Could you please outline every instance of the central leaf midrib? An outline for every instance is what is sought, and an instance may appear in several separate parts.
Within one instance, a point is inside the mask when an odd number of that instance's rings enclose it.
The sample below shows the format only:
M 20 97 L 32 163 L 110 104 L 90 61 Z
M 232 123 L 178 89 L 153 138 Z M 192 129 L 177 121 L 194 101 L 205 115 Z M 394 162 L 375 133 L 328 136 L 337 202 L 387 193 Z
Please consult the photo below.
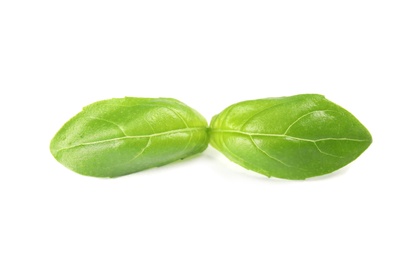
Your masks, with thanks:
M 286 134 L 274 134 L 258 133 L 254 133 L 235 130 L 224 130 L 215 129 L 211 130 L 212 133 L 216 132 L 221 133 L 232 133 L 245 135 L 252 136 L 262 136 L 277 137 L 290 138 L 296 140 L 302 141 L 311 142 L 315 143 L 316 142 L 333 140 L 336 141 L 350 141 L 361 142 L 370 141 L 368 140 L 360 139 L 346 138 L 342 138 L 330 137 L 313 140 L 313 139 L 302 138 L 288 135 Z
M 57 153 L 61 151 L 70 149 L 78 147 L 97 144 L 114 141 L 129 139 L 149 138 L 166 135 L 174 134 L 183 133 L 202 130 L 207 128 L 203 127 L 191 127 L 187 128 L 172 130 L 164 132 L 157 133 L 145 135 L 128 136 L 128 135 L 120 137 L 103 140 L 95 141 L 91 142 L 87 142 L 67 147 L 59 149 L 55 152 Z

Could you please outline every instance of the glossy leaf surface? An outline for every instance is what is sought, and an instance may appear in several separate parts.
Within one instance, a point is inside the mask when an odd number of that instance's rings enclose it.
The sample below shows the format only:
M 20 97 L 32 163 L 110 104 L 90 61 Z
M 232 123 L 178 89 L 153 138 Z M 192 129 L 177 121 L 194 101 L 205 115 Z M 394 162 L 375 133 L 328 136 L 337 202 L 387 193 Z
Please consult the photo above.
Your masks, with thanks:
M 229 107 L 211 120 L 211 145 L 221 152 L 231 160 L 246 168 L 263 174 L 269 177 L 275 177 L 289 179 L 304 179 L 332 172 L 348 164 L 357 158 L 371 144 L 372 140 L 370 133 L 353 115 L 343 108 L 331 102 L 321 95 L 313 94 L 305 94 L 288 97 L 272 98 L 240 102 Z
M 202 152 L 208 146 L 207 122 L 199 113 L 177 100 L 164 98 L 153 99 L 149 98 L 137 98 L 128 97 L 99 101 L 86 107 L 78 114 L 67 122 L 58 132 L 52 140 L 50 146 L 51 153 L 61 163 L 70 169 L 84 175 L 100 177 L 116 177 L 163 165 Z

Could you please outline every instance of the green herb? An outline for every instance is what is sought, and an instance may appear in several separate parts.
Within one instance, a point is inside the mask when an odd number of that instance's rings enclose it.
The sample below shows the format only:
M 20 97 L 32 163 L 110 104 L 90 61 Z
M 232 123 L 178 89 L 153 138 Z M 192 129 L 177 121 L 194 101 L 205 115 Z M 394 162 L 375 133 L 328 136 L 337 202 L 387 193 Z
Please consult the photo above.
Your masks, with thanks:
M 211 120 L 210 144 L 231 160 L 246 168 L 260 173 L 270 177 L 276 177 L 288 179 L 304 179 L 332 172 L 346 165 L 354 160 L 369 147 L 372 141 L 370 133 L 353 115 L 341 107 L 331 102 L 320 95 L 314 94 L 306 94 L 288 97 L 263 99 L 240 102 L 229 107 Z
M 51 152 L 56 159 L 65 166 L 74 171 L 84 175 L 100 177 L 116 177 L 163 165 L 204 151 L 208 145 L 207 122 L 199 113 L 177 100 L 164 98 L 153 99 L 149 98 L 135 98 L 128 97 L 99 101 L 86 107 L 78 114 L 67 122 L 59 131 L 52 140 L 50 146 Z

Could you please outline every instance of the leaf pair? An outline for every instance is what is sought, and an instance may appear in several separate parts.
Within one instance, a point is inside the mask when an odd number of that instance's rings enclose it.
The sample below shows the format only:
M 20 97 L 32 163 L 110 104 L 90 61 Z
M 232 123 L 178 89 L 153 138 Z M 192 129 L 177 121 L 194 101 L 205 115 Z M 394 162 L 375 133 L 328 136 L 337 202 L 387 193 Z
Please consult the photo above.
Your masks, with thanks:
M 58 161 L 70 169 L 81 174 L 98 177 L 116 177 L 163 165 L 205 151 L 209 142 L 231 160 L 246 168 L 269 176 L 290 179 L 303 179 L 329 173 L 342 167 L 354 160 L 370 145 L 372 139 L 367 129 L 349 112 L 320 95 L 306 94 L 296 96 L 246 101 L 232 105 L 213 118 L 209 129 L 205 119 L 196 111 L 177 100 L 165 98 L 123 98 L 100 101 L 86 107 L 62 127 L 52 140 L 50 147 L 51 152 Z

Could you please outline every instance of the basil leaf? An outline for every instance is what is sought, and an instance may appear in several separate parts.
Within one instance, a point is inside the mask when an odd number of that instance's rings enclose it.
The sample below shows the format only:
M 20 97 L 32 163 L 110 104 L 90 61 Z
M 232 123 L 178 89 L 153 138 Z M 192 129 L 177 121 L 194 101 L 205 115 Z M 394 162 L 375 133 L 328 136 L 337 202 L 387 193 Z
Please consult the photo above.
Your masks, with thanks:
M 207 122 L 199 113 L 177 100 L 164 98 L 153 99 L 149 98 L 137 98 L 128 97 L 99 101 L 86 107 L 78 114 L 71 119 L 62 127 L 51 141 L 50 150 L 54 157 L 65 166 L 80 174 L 99 177 L 116 177 L 140 171 L 149 168 L 163 165 L 204 151 L 208 145 Z
M 274 98 L 246 101 L 232 105 L 211 120 L 211 145 L 221 152 L 231 160 L 246 168 L 268 176 L 289 179 L 304 179 L 332 172 L 346 165 L 356 159 L 372 142 L 371 136 L 367 129 L 350 113 L 341 107 L 331 102 L 321 95 L 313 94 L 305 94 L 288 97 Z

